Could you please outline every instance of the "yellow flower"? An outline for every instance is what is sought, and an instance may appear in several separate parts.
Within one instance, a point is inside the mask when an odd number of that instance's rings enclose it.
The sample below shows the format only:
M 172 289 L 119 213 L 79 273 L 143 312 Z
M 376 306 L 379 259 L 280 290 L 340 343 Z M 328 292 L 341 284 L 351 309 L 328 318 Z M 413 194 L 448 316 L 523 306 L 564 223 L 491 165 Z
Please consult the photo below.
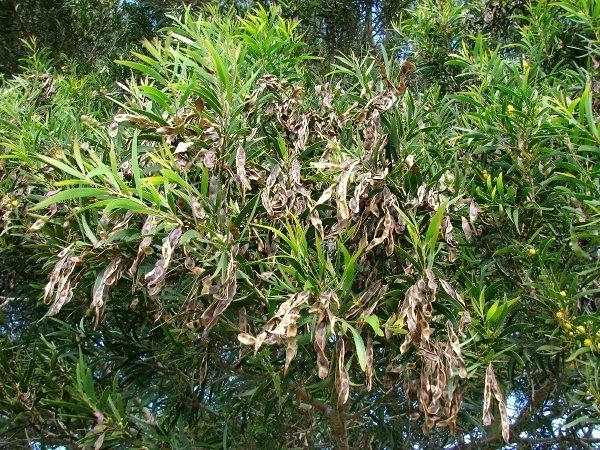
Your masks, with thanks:
M 572 324 L 568 322 L 564 324 L 565 329 L 570 330 L 572 329 Z
M 561 297 L 566 298 L 567 296 L 567 292 L 563 290 L 561 291 L 559 292 L 561 293 L 559 293 Z
M 507 111 L 509 115 L 514 113 L 515 109 L 515 107 L 511 104 L 509 104 L 507 108 Z
M 562 311 L 558 311 L 556 314 L 556 318 L 559 320 L 565 319 L 564 318 L 564 313 Z
M 531 256 L 535 256 L 537 254 L 537 250 L 534 248 L 529 248 L 528 250 L 528 254 Z
M 576 329 L 579 333 L 583 333 L 582 334 L 586 332 L 586 330 L 585 326 L 581 325 L 580 325 L 576 327 Z
M 13 207 L 17 207 L 19 203 L 17 200 L 12 200 L 10 203 L 11 206 Z
M 590 340 L 589 338 L 584 340 L 584 346 L 591 347 L 592 347 L 593 343 L 591 339 Z

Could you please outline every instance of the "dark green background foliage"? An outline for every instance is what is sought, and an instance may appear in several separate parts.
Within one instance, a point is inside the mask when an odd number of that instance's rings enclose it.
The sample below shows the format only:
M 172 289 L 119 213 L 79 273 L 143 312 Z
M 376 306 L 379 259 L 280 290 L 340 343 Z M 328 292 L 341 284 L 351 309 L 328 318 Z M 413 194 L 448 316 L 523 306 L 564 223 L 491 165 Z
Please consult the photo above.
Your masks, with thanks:
M 378 1 L 198 2 L 34 1 L 4 1 L 0 6 L 2 78 L 0 88 L 0 448 L 286 449 L 291 448 L 594 449 L 600 441 L 600 124 L 600 2 L 587 0 L 544 1 Z
M 259 1 L 237 0 L 188 0 L 183 2 L 176 0 L 5 0 L 0 6 L 0 72 L 13 73 L 19 69 L 19 59 L 28 53 L 21 40 L 35 38 L 40 45 L 51 50 L 56 61 L 75 63 L 79 71 L 105 69 L 110 60 L 125 55 L 133 48 L 139 47 L 141 39 L 153 37 L 166 22 L 166 13 L 180 11 L 183 4 L 198 12 L 216 6 L 221 11 L 228 11 L 231 7 L 238 14 L 244 14 L 254 6 L 261 5 L 282 4 L 282 16 L 301 20 L 300 28 L 311 50 L 330 58 L 337 52 L 360 51 L 364 45 L 391 39 L 390 30 L 394 21 L 414 3 L 408 0 L 341 0 L 326 2 L 309 0 L 280 2 L 268 0 Z
M 165 13 L 175 9 L 182 3 L 177 1 L 153 0 L 123 1 L 117 0 L 4 0 L 0 5 L 0 72 L 13 73 L 19 69 L 19 59 L 27 54 L 27 49 L 22 40 L 34 39 L 42 46 L 52 51 L 54 59 L 61 64 L 69 63 L 80 71 L 90 71 L 105 70 L 111 59 L 126 55 L 130 49 L 138 46 L 142 38 L 153 36 L 165 21 Z

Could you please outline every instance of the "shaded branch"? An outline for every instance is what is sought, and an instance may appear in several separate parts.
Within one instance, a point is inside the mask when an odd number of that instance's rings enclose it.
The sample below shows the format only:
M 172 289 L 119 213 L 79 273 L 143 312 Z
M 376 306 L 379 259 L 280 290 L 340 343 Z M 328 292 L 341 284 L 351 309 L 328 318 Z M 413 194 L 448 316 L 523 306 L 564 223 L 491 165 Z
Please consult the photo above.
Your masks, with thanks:
M 328 419 L 329 424 L 333 440 L 333 445 L 336 450 L 349 450 L 346 422 L 346 416 L 343 410 L 339 408 L 334 408 L 316 399 L 306 391 L 303 387 L 295 386 L 291 390 L 296 397 L 305 403 L 309 404 Z
M 316 399 L 306 391 L 303 387 L 296 386 L 292 388 L 292 393 L 299 399 L 303 402 L 311 405 L 315 409 L 324 415 L 328 417 L 331 413 L 332 409 L 331 407 Z
M 531 440 L 520 437 L 520 430 L 524 424 L 530 422 L 531 415 L 535 412 L 539 410 L 543 403 L 556 386 L 555 380 L 549 380 L 538 389 L 535 390 L 531 399 L 523 408 L 521 412 L 510 429 L 512 439 L 517 442 L 530 443 L 539 442 L 539 439 Z M 472 442 L 466 446 L 457 444 L 445 450 L 469 450 L 478 448 L 484 445 L 494 444 L 503 440 L 500 431 L 496 429 L 489 434 L 485 439 Z M 562 436 L 562 441 L 569 441 L 569 436 Z M 560 440 L 561 436 L 556 436 L 552 442 Z

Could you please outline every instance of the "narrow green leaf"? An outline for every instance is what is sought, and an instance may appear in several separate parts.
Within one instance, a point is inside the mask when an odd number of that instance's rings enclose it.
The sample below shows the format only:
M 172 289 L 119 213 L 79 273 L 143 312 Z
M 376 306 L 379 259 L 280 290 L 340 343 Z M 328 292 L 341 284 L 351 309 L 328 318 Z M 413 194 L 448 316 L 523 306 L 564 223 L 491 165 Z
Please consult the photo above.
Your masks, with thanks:
M 92 244 L 96 244 L 98 241 L 97 237 L 95 235 L 89 226 L 86 219 L 84 214 L 81 214 L 80 219 L 81 217 L 81 223 L 84 233 L 88 238 Z
M 112 200 L 105 206 L 104 213 L 106 215 L 110 214 L 111 211 L 118 209 L 127 211 L 129 210 L 135 212 L 147 214 L 155 214 L 155 212 L 140 201 L 136 199 L 128 198 L 121 198 Z
M 541 345 L 537 348 L 537 352 L 543 355 L 555 355 L 561 352 L 562 348 L 555 345 Z
M 145 86 L 141 85 L 143 86 L 139 86 L 139 90 L 143 92 L 146 97 L 150 98 L 153 102 L 157 104 L 170 114 L 173 114 L 173 110 L 169 103 L 169 99 L 167 95 L 163 92 L 157 88 L 153 86 Z
M 180 245 L 184 246 L 188 243 L 193 239 L 201 238 L 201 234 L 198 231 L 194 230 L 187 230 L 181 237 L 179 241 Z
M 80 188 L 74 188 L 62 191 L 43 200 L 31 208 L 30 209 L 31 211 L 38 210 L 59 202 L 70 200 L 77 198 L 83 198 L 104 196 L 110 194 L 107 190 L 99 188 L 92 188 L 82 187 Z
M 356 349 L 356 354 L 360 367 L 363 372 L 366 370 L 367 360 L 366 350 L 364 342 L 361 336 L 355 328 L 349 324 L 346 323 L 347 327 L 352 333 Z
M 183 189 L 188 192 L 197 194 L 196 189 L 192 186 L 178 174 L 172 170 L 167 168 L 162 168 L 160 172 L 165 178 L 181 187 Z
M 202 167 L 201 189 L 201 194 L 204 199 L 208 198 L 209 182 L 210 177 L 209 176 L 209 171 L 207 167 L 203 166 Z
M 131 154 L 131 165 L 134 182 L 137 193 L 140 200 L 144 201 L 143 190 L 142 185 L 140 179 L 140 171 L 138 157 L 138 137 L 139 133 L 136 129 L 133 134 Z
M 379 317 L 375 315 L 371 315 L 367 317 L 362 320 L 370 325 L 377 336 L 384 336 L 384 332 L 381 330 L 379 321 Z
M 594 116 L 592 101 L 592 96 L 590 83 L 587 83 L 581 98 L 583 103 L 579 106 L 581 110 L 582 105 L 585 112 L 585 116 L 588 127 L 590 132 L 594 138 L 598 141 L 600 141 L 600 133 L 598 130 Z
M 503 180 L 503 175 L 501 171 L 497 178 L 496 184 L 497 184 L 498 193 L 499 193 L 501 200 L 504 196 L 505 191 L 504 187 Z
M 435 250 L 436 242 L 437 244 L 441 223 L 448 203 L 447 199 L 446 201 L 442 203 L 431 220 L 425 235 L 425 244 L 431 254 Z
M 68 174 L 77 178 L 85 180 L 86 176 L 81 172 L 74 168 L 60 161 L 42 154 L 37 154 L 36 157 L 41 160 L 59 169 Z
M 293 241 L 287 236 L 284 233 L 277 229 L 273 227 L 257 223 L 253 223 L 252 226 L 270 231 L 276 235 L 281 239 L 288 245 L 291 250 L 296 251 L 297 251 L 297 247 Z
M 585 346 L 582 346 L 572 353 L 565 361 L 566 362 L 570 362 L 576 359 L 580 356 L 585 353 L 589 353 L 591 351 L 589 347 Z
M 81 154 L 79 141 L 76 137 L 73 142 L 73 156 L 82 174 L 83 173 L 85 172 L 85 169 Z
M 232 87 L 228 70 L 223 60 L 213 45 L 209 40 L 204 40 L 204 46 L 210 55 L 213 61 L 215 69 L 222 86 L 225 90 L 227 100 L 230 101 L 232 97 Z
M 141 63 L 131 61 L 121 60 L 115 60 L 116 63 L 133 69 L 146 75 L 150 78 L 159 82 L 165 86 L 168 86 L 169 84 L 167 80 L 153 68 Z
M 500 311 L 499 308 L 499 302 L 497 299 L 488 310 L 485 319 L 485 321 L 489 323 L 493 323 L 497 317 L 497 313 L 501 312 Z
M 121 188 L 124 184 L 120 177 L 115 177 L 110 168 L 100 161 L 97 161 L 98 167 L 95 168 L 88 173 L 89 179 L 97 178 L 100 184 L 106 184 L 107 180 L 117 192 L 121 192 L 123 190 Z

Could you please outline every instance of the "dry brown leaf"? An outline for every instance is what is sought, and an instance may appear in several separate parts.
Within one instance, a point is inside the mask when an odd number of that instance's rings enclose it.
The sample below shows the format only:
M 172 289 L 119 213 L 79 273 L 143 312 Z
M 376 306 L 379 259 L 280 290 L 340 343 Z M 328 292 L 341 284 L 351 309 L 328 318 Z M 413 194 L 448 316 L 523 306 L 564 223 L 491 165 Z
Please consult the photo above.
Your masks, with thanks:
M 492 420 L 491 410 L 492 402 L 493 385 L 496 382 L 492 364 L 490 362 L 487 368 L 484 385 L 484 396 L 483 411 L 482 422 L 484 426 L 488 426 L 491 424 Z
M 335 185 L 331 185 L 323 191 L 323 192 L 317 201 L 315 205 L 315 207 L 319 205 L 323 204 L 328 201 L 331 197 L 332 196 Z
M 194 101 L 194 105 L 198 113 L 202 113 L 205 107 L 205 104 L 202 98 L 199 97 Z
M 148 120 L 145 116 L 128 114 L 117 114 L 114 118 L 114 122 L 119 123 L 124 122 L 128 122 L 134 124 L 140 125 L 142 127 L 159 127 L 159 124 L 153 121 Z
M 114 138 L 118 135 L 119 127 L 118 123 L 115 121 L 113 121 L 107 128 L 109 137 Z
M 190 199 L 191 203 L 192 211 L 193 216 L 197 219 L 203 219 L 206 217 L 206 213 L 199 200 L 195 197 L 191 197 Z
M 123 259 L 118 255 L 117 257 L 113 258 L 104 270 L 99 282 L 93 291 L 91 307 L 93 307 L 95 312 L 95 328 L 99 325 L 101 319 L 104 311 L 107 297 L 111 287 L 116 283 L 121 276 L 124 269 Z
M 492 363 L 489 363 L 486 373 L 484 397 L 484 425 L 486 425 L 486 419 L 488 419 L 488 426 L 491 421 L 491 416 L 486 418 L 486 406 L 489 415 L 489 410 L 491 407 L 491 395 L 489 391 L 491 390 L 497 402 L 498 402 L 501 422 L 502 435 L 505 442 L 509 444 L 510 434 L 510 424 L 508 418 L 507 410 L 504 396 L 499 386 L 493 370 Z M 488 397 L 485 396 L 487 392 Z
M 245 193 L 246 191 L 251 189 L 250 183 L 246 175 L 245 163 L 246 159 L 246 154 L 244 148 L 240 145 L 237 150 L 236 155 L 236 172 L 243 192 Z
M 220 183 L 219 179 L 216 175 L 212 174 L 209 180 L 209 187 L 208 200 L 211 205 L 216 206 L 217 199 L 218 193 L 220 189 Z
M 191 147 L 195 144 L 194 143 L 190 141 L 183 141 L 178 143 L 174 152 L 172 153 L 175 155 L 186 153 L 190 147 Z
M 360 182 L 356 185 L 354 190 L 354 194 L 350 201 L 349 205 L 350 209 L 353 214 L 358 214 L 360 211 L 360 201 L 368 186 L 372 183 L 371 172 L 367 172 L 363 177 Z
M 446 325 L 447 325 L 447 330 L 448 342 L 451 348 L 454 353 L 455 357 L 454 359 L 451 355 L 447 355 L 447 359 L 452 367 L 450 366 L 451 374 L 456 365 L 458 366 L 460 378 L 464 379 L 467 378 L 467 374 L 466 365 L 462 357 L 460 344 L 458 336 L 455 331 L 452 324 L 449 320 Z M 456 363 L 453 361 L 456 360 Z
M 242 331 L 240 332 L 246 333 L 250 328 L 248 321 L 246 307 L 240 307 L 238 310 L 237 314 L 238 318 L 238 329 Z
M 343 171 L 347 169 L 349 165 L 353 164 L 356 160 L 352 158 L 347 159 L 341 163 L 334 163 L 326 161 L 311 162 L 310 165 L 314 168 L 319 170 L 323 170 L 329 172 L 338 172 Z
M 65 304 L 69 302 L 73 295 L 73 289 L 71 286 L 71 280 L 65 280 L 60 286 L 55 297 L 55 300 L 47 313 L 48 316 L 52 316 L 57 314 Z
M 372 283 L 369 283 L 367 289 L 363 292 L 358 300 L 355 304 L 351 306 L 346 314 L 347 319 L 353 318 L 359 315 L 363 315 L 364 309 L 369 303 L 372 298 L 377 294 L 380 289 L 382 285 L 381 280 L 376 280 Z
M 269 176 L 267 178 L 266 182 L 266 186 L 268 189 L 272 189 L 275 185 L 277 181 L 279 174 L 281 170 L 279 164 L 275 164 L 271 169 Z
M 456 291 L 446 280 L 442 279 L 439 279 L 440 283 L 445 292 L 451 297 L 456 300 L 463 306 L 465 306 L 464 300 L 462 298 Z
M 336 196 L 337 206 L 337 213 L 338 221 L 342 221 L 350 219 L 350 213 L 347 201 L 346 202 L 348 184 L 352 171 L 359 161 L 357 160 L 352 160 L 347 166 L 341 174 L 338 181 L 337 188 Z
M 373 377 L 374 372 L 373 359 L 374 354 L 373 353 L 373 339 L 371 334 L 369 333 L 367 340 L 366 347 L 366 371 L 365 369 L 366 387 L 367 391 L 371 391 L 372 387 Z
M 64 250 L 60 253 L 64 255 L 59 258 L 52 271 L 49 280 L 44 289 L 44 296 L 43 298 L 45 303 L 48 303 L 54 293 L 54 287 L 60 280 L 63 268 L 66 264 L 70 257 L 68 253 L 63 254 Z
M 212 149 L 210 149 L 205 152 L 204 153 L 202 162 L 204 166 L 210 169 L 214 168 L 216 164 L 217 160 L 216 152 Z
M 469 208 L 469 221 L 471 225 L 475 225 L 474 224 L 478 216 L 478 207 L 474 200 L 471 200 Z
M 187 256 L 184 262 L 184 266 L 186 269 L 190 271 L 194 269 L 195 265 L 195 261 L 193 257 L 189 256 Z
M 40 218 L 35 221 L 27 230 L 28 233 L 39 231 L 45 224 L 47 220 L 47 218 L 43 217 L 45 218 Z
M 257 341 L 255 337 L 247 333 L 239 333 L 237 337 L 240 342 L 244 345 L 253 346 L 255 345 Z
M 377 96 L 372 99 L 369 103 L 377 112 L 384 112 L 390 109 L 394 104 L 396 100 L 396 95 L 392 92 L 383 92 Z
M 182 233 L 181 227 L 173 229 L 163 243 L 162 248 L 162 254 L 152 270 L 146 274 L 144 278 L 148 287 L 149 296 L 156 296 L 163 288 L 165 281 L 166 272 L 174 250 Z
M 58 314 L 62 307 L 69 302 L 73 295 L 73 289 L 74 281 L 71 276 L 77 264 L 82 258 L 73 256 L 71 245 L 61 251 L 58 256 L 59 258 L 50 276 L 50 278 L 44 289 L 44 302 L 49 303 L 53 298 L 53 302 L 47 313 L 48 317 Z
M 412 342 L 417 346 L 418 351 L 433 357 L 428 349 L 429 342 L 431 335 L 430 323 L 432 315 L 432 305 L 436 298 L 437 287 L 436 276 L 430 269 L 426 269 L 425 274 L 425 278 L 421 278 L 412 286 L 408 289 L 399 311 L 399 319 L 404 320 L 407 324 L 409 332 L 400 348 L 401 353 L 405 353 Z
M 325 353 L 328 320 L 328 316 L 325 310 L 321 308 L 315 330 L 314 347 L 317 354 L 318 376 L 322 379 L 326 378 L 329 373 L 329 361 Z
M 364 135 L 364 139 L 363 146 L 367 153 L 371 152 L 373 149 L 378 136 L 377 129 L 379 122 L 379 116 L 375 116 L 374 118 L 368 121 L 363 131 Z
M 378 229 L 383 228 L 379 237 L 374 237 L 365 249 L 365 253 L 370 251 L 377 246 L 382 244 L 384 241 L 390 237 L 390 234 L 394 228 L 394 221 L 392 216 L 390 212 L 386 210 L 384 217 L 378 222 L 375 232 L 376 233 Z
M 256 353 L 263 343 L 275 343 L 285 339 L 286 343 L 286 357 L 284 369 L 284 374 L 286 374 L 292 361 L 295 357 L 297 352 L 297 345 L 296 341 L 297 331 L 297 321 L 299 317 L 300 308 L 308 301 L 310 294 L 307 290 L 293 296 L 281 304 L 275 314 L 265 325 L 262 332 L 256 337 L 243 333 L 238 334 L 238 340 L 246 345 L 253 345 Z
M 313 209 L 311 212 L 309 217 L 312 225 L 314 226 L 321 240 L 325 239 L 324 238 L 324 229 L 317 210 Z
M 500 392 L 499 409 L 500 413 L 501 421 L 502 436 L 506 444 L 508 444 L 510 440 L 510 424 L 508 418 L 507 409 L 504 397 Z
M 177 127 L 167 126 L 161 126 L 163 127 L 158 127 L 156 130 L 156 134 L 160 136 L 164 136 L 171 139 L 171 140 L 175 138 L 179 133 L 181 128 Z
M 294 159 L 292 162 L 289 174 L 290 179 L 293 184 L 301 184 L 301 165 L 299 161 L 300 160 Z
M 262 204 L 268 216 L 272 218 L 275 217 L 275 214 L 272 202 L 271 201 L 269 194 L 265 189 L 261 193 L 261 198 Z
M 350 384 L 349 374 L 345 366 L 345 345 L 344 341 L 341 337 L 337 342 L 336 349 L 338 357 L 336 376 L 336 388 L 338 392 L 338 405 L 341 406 L 346 404 L 349 398 Z
M 207 337 L 210 330 L 214 325 L 220 316 L 228 307 L 232 301 L 237 289 L 237 282 L 235 276 L 235 269 L 232 271 L 228 271 L 229 276 L 220 289 L 218 293 L 213 294 L 214 301 L 203 313 L 201 317 L 201 321 L 205 328 L 202 335 L 205 339 Z
M 471 241 L 473 233 L 472 227 L 471 226 L 468 221 L 465 217 L 461 217 L 462 227 L 463 232 L 467 241 Z
M 141 233 L 142 237 L 142 241 L 140 243 L 136 257 L 133 262 L 128 272 L 132 278 L 135 278 L 137 271 L 139 265 L 143 258 L 152 252 L 151 247 L 153 232 L 154 234 L 157 224 L 157 219 L 153 216 L 148 216 L 145 221 L 142 227 Z
M 289 366 L 295 357 L 297 353 L 297 344 L 296 340 L 297 330 L 297 325 L 296 320 L 300 317 L 296 314 L 293 316 L 291 316 L 291 320 L 287 326 L 286 333 L 286 340 L 287 344 L 286 351 L 286 356 L 284 370 L 284 375 L 288 373 Z

